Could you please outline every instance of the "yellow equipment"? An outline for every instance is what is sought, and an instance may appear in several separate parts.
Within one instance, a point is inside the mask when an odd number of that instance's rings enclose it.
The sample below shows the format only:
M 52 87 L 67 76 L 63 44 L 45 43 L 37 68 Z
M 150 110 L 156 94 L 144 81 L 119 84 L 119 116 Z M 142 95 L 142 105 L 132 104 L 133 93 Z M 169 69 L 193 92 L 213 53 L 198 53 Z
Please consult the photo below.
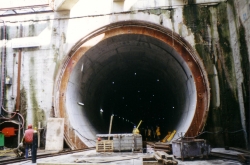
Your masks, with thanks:
M 162 142 L 167 142 L 171 141 L 174 136 L 176 132 L 176 130 L 175 130 L 171 133 L 172 132 L 168 132 L 168 133 L 164 139 L 163 138 Z
M 168 132 L 168 133 L 162 141 L 162 142 L 166 143 L 164 142 L 167 142 L 167 139 L 170 137 L 171 133 L 172 132 Z
M 168 142 L 171 141 L 174 136 L 176 132 L 176 130 L 174 130 L 168 138 L 167 140 Z
M 141 119 L 137 127 L 133 129 L 133 132 L 131 133 L 135 134 L 139 134 L 140 132 L 138 128 L 139 128 L 139 127 L 142 122 L 142 121 Z

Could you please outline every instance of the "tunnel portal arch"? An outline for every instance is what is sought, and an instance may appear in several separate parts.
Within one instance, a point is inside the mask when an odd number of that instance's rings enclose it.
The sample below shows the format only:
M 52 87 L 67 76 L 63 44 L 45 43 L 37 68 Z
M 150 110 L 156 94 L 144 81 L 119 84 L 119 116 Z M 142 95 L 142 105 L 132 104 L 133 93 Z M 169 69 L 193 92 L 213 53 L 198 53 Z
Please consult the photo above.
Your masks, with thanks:
M 197 53 L 190 44 L 177 34 L 170 30 L 162 26 L 142 21 L 125 21 L 110 24 L 96 30 L 84 37 L 75 44 L 66 58 L 58 74 L 54 92 L 54 107 L 55 117 L 65 118 L 64 133 L 65 139 L 68 145 L 73 149 L 94 146 L 94 135 L 104 129 L 108 133 L 104 123 L 109 123 L 109 118 L 110 114 L 114 114 L 120 117 L 132 113 L 139 117 L 126 116 L 127 118 L 132 117 L 134 122 L 127 122 L 133 124 L 138 122 L 143 116 L 146 120 L 158 113 L 154 118 L 162 119 L 161 124 L 165 123 L 169 126 L 163 129 L 177 130 L 176 137 L 183 133 L 188 137 L 192 137 L 198 135 L 202 130 L 205 124 L 208 114 L 210 99 L 209 85 L 207 75 L 203 64 Z M 137 109 L 130 112 L 122 106 L 125 96 L 125 99 L 130 98 L 129 104 L 133 105 Z M 143 96 L 150 95 L 143 104 L 138 103 L 131 100 L 142 99 L 134 90 L 142 93 L 144 90 Z M 157 106 L 158 110 L 149 108 L 155 92 L 158 96 L 153 107 Z M 108 111 L 109 115 L 105 116 L 106 109 L 113 109 Z M 99 109 L 104 109 L 105 112 L 101 115 Z M 124 99 L 121 102 L 116 100 L 118 98 Z M 122 85 L 113 88 L 117 83 Z M 135 81 L 127 81 L 133 79 L 137 76 Z M 110 91 L 115 92 L 115 94 L 110 94 Z M 129 96 L 128 93 L 134 93 Z

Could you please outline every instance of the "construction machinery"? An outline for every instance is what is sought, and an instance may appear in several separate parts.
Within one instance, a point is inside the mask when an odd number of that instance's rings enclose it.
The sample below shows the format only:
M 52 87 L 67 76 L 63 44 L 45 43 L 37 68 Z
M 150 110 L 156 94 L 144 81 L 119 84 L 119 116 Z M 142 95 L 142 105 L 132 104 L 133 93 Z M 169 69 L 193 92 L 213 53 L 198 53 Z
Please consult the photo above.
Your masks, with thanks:
M 175 130 L 171 133 L 172 132 L 168 132 L 168 133 L 162 141 L 162 142 L 166 143 L 164 142 L 170 142 L 173 138 L 176 132 L 176 130 Z
M 141 119 L 137 127 L 134 128 L 132 132 L 134 134 L 139 134 L 140 133 L 139 129 L 138 129 L 140 125 L 142 122 L 142 121 Z

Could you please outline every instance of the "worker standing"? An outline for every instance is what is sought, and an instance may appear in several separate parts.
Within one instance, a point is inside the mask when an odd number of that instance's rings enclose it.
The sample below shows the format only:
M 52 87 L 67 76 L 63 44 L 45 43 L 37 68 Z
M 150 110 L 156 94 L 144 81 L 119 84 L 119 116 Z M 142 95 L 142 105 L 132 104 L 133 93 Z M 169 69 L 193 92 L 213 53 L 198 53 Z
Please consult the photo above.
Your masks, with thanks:
M 30 125 L 29 123 L 28 128 L 25 132 L 24 137 L 23 139 L 26 147 L 25 148 L 25 156 L 26 160 L 28 157 L 28 153 L 30 148 L 32 151 L 33 136 L 33 131 L 31 123 Z
M 36 163 L 37 154 L 38 142 L 38 137 L 37 128 L 35 127 L 34 129 L 33 136 L 32 151 L 32 163 Z
M 132 132 L 134 134 L 136 134 L 136 126 L 134 125 Z
M 151 127 L 152 135 L 152 142 L 153 140 L 154 142 L 156 133 L 153 126 Z
M 148 132 L 147 126 L 144 130 L 144 135 L 146 142 L 147 140 L 147 130 Z
M 160 131 L 160 127 L 158 125 L 156 128 L 156 134 L 158 142 L 160 141 L 160 135 L 161 135 Z
M 151 139 L 151 131 L 150 127 L 147 127 L 147 137 L 150 142 Z

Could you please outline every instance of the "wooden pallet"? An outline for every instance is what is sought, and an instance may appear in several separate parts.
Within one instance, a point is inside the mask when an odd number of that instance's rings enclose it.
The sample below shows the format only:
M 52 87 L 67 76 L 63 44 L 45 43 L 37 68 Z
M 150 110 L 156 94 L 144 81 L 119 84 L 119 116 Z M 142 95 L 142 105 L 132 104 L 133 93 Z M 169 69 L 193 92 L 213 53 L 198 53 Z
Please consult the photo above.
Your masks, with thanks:
M 171 144 L 167 143 L 158 142 L 154 144 L 153 147 L 155 151 L 163 151 L 170 154 L 171 152 L 172 154 L 172 148 Z
M 99 152 L 113 152 L 113 140 L 100 140 L 102 141 L 97 141 L 96 144 L 96 151 Z

